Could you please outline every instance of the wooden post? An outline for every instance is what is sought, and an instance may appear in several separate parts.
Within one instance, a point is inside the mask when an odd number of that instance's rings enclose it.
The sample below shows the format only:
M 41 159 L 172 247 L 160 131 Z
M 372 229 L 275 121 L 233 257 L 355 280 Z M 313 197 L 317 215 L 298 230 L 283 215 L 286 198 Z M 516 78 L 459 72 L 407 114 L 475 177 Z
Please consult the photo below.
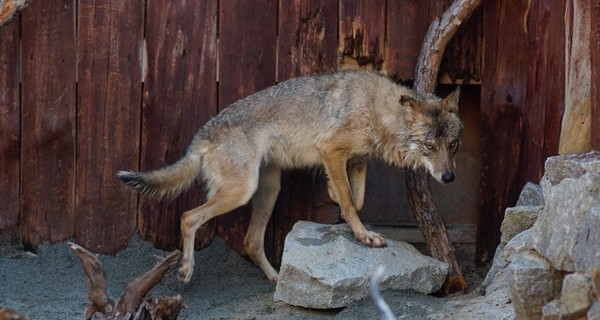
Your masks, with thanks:
M 592 120 L 591 85 L 586 85 L 591 83 L 590 53 L 591 45 L 591 1 L 583 0 L 567 1 L 567 11 L 565 15 L 566 36 L 566 56 L 565 107 L 560 137 L 559 154 L 570 154 L 590 151 L 592 147 Z
M 591 34 L 591 49 L 590 47 L 591 55 L 591 63 L 592 67 L 591 82 L 591 100 L 592 108 L 591 112 L 592 116 L 592 128 L 600 128 L 600 2 L 596 1 L 593 1 L 591 12 L 592 27 Z M 600 130 L 592 130 L 592 147 L 596 150 L 600 150 Z
M 408 170 L 406 176 L 406 182 L 410 204 L 418 224 L 424 234 L 427 245 L 433 257 L 450 265 L 450 270 L 442 290 L 446 294 L 467 290 L 466 282 L 458 264 L 454 248 L 448 239 L 448 235 L 443 221 L 436 209 L 432 196 L 427 174 L 425 170 Z M 480 4 L 483 0 L 456 0 L 440 18 L 433 21 L 426 35 L 418 61 L 415 78 L 414 89 L 421 94 L 433 93 L 437 83 L 437 76 L 445 47 L 448 42 L 456 32 L 461 23 L 467 19 Z

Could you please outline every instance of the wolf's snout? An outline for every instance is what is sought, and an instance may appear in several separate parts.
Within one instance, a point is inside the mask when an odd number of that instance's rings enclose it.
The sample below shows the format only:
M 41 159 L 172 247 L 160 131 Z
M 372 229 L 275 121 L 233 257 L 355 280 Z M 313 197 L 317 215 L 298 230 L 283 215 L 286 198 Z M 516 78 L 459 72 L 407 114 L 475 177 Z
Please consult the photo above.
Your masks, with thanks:
M 442 174 L 442 181 L 445 183 L 449 183 L 454 181 L 455 177 L 454 173 L 450 172 L 449 172 Z

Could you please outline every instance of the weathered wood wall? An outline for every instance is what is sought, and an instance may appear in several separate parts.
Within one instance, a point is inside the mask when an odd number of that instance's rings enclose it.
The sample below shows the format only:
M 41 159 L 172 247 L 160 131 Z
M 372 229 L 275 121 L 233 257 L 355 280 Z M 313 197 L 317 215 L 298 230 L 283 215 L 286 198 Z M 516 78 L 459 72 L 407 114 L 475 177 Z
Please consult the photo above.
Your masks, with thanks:
M 482 147 L 481 198 L 478 246 L 478 257 L 483 261 L 491 259 L 500 238 L 500 225 L 504 216 L 504 209 L 515 204 L 520 190 L 527 181 L 540 182 L 545 157 L 557 154 L 561 120 L 564 106 L 565 68 L 565 37 L 564 24 L 565 2 L 557 1 L 536 1 L 529 3 L 511 0 L 487 2 L 484 7 L 484 70 L 481 95 Z
M 2 198 L 0 202 L 0 230 L 13 227 L 18 224 L 20 211 L 19 205 L 20 173 L 20 132 L 19 75 L 19 59 L 18 55 L 19 41 L 19 24 L 13 23 L 0 29 L 0 76 L 0 88 L 2 88 L 0 96 L 0 194 Z
M 21 16 L 21 107 L 20 164 L 20 230 L 25 243 L 35 245 L 45 240 L 58 241 L 74 235 L 75 213 L 76 107 L 76 73 L 75 38 L 73 2 L 66 0 L 56 1 L 40 1 L 29 7 Z
M 178 159 L 198 127 L 233 101 L 276 83 L 295 76 L 358 67 L 380 69 L 402 83 L 410 83 L 423 37 L 429 24 L 451 1 L 388 0 L 284 0 L 129 1 L 49 0 L 33 2 L 16 20 L 0 29 L 0 134 L 0 230 L 18 231 L 27 246 L 74 237 L 76 241 L 98 252 L 116 252 L 135 230 L 158 246 L 168 249 L 179 245 L 179 215 L 203 201 L 201 185 L 170 202 L 149 202 L 120 186 L 114 174 L 119 169 L 155 169 Z M 499 224 L 506 206 L 513 205 L 519 190 L 527 180 L 539 181 L 545 157 L 557 153 L 565 90 L 565 2 L 548 0 L 532 2 L 530 7 L 517 0 L 485 1 L 484 8 L 472 17 L 449 45 L 441 68 L 444 81 L 473 81 L 476 86 L 465 86 L 470 127 L 477 127 L 481 94 L 481 130 L 472 130 L 474 145 L 482 134 L 481 190 L 475 190 L 480 178 L 468 178 L 474 181 L 473 194 L 481 192 L 479 226 L 480 259 L 490 258 L 499 237 Z M 339 212 L 328 197 L 322 174 L 298 171 L 284 174 L 283 186 L 267 236 L 268 255 L 276 262 L 280 257 L 283 237 L 297 219 L 337 222 Z M 368 172 L 370 207 L 365 219 L 403 223 L 412 220 L 406 210 L 401 217 L 397 198 L 405 197 L 397 170 L 375 163 Z M 212 221 L 198 231 L 197 247 L 205 246 L 217 233 L 239 251 L 249 218 L 247 207 Z M 598 53 L 600 45 L 600 7 L 592 3 L 592 128 L 600 126 Z M 465 223 L 464 217 L 455 218 L 453 209 L 439 208 L 447 222 Z M 600 147 L 600 134 L 592 129 L 592 145 Z M 469 171 L 479 172 L 479 165 L 471 159 Z

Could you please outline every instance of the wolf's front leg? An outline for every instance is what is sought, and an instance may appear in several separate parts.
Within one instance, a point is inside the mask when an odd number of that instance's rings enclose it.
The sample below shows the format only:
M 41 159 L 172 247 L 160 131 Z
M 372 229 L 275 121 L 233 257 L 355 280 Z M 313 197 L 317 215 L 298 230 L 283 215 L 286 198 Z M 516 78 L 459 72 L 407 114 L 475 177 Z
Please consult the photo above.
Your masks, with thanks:
M 346 170 L 346 152 L 333 149 L 331 153 L 325 148 L 321 150 L 321 154 L 326 172 L 330 180 L 329 183 L 330 193 L 335 196 L 335 200 L 340 206 L 342 217 L 351 228 L 357 240 L 366 245 L 374 247 L 383 247 L 386 245 L 383 237 L 379 234 L 375 232 L 367 230 L 360 220 L 357 214 L 357 210 L 353 202 L 350 186 Z

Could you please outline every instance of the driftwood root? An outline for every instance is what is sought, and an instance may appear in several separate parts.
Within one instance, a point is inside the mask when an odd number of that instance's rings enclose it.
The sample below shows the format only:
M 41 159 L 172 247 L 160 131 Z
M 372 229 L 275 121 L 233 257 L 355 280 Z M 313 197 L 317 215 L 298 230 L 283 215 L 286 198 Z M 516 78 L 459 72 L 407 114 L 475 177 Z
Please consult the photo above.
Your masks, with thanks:
M 160 319 L 164 320 L 177 319 L 180 310 L 187 307 L 180 295 L 173 297 L 164 297 L 154 298 L 147 296 L 153 287 L 163 280 L 168 272 L 177 264 L 180 252 L 176 250 L 166 257 L 152 269 L 129 283 L 117 303 L 107 293 L 106 276 L 102 264 L 95 254 L 76 244 L 70 242 L 66 245 L 76 254 L 82 266 L 86 281 L 90 303 L 85 310 L 85 319 L 90 319 L 94 316 L 98 319 L 110 319 L 155 320 Z

